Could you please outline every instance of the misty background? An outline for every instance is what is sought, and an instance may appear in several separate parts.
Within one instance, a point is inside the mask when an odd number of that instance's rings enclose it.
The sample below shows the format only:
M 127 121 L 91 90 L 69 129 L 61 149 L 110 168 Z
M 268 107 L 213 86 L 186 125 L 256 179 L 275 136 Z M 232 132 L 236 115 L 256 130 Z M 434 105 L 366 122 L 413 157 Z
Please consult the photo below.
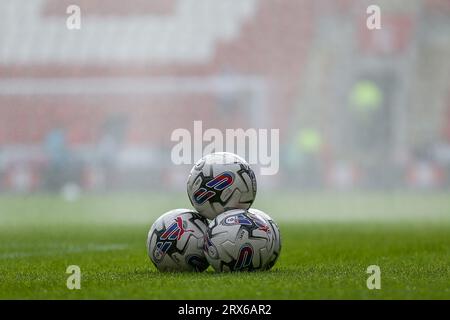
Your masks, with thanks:
M 280 129 L 280 171 L 276 176 L 258 177 L 259 189 L 382 191 L 401 191 L 440 192 L 450 187 L 450 1 L 441 0 L 368 1 L 258 0 L 221 1 L 203 0 L 108 1 L 96 0 L 0 0 L 0 192 L 5 194 L 62 193 L 70 198 L 75 195 L 122 191 L 184 191 L 190 166 L 174 166 L 169 156 L 175 143 L 169 139 L 174 129 L 183 128 L 193 131 L 194 120 L 203 120 L 203 129 Z M 368 30 L 366 9 L 371 3 L 381 7 L 381 30 Z M 73 4 L 81 7 L 81 30 L 68 30 L 66 8 Z

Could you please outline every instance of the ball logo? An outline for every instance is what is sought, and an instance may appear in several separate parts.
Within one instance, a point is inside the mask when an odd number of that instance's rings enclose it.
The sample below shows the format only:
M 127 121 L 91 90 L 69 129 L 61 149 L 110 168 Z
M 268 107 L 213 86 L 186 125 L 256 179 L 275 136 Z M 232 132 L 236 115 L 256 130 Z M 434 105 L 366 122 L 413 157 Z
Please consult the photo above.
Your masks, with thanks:
M 204 251 L 211 257 L 215 259 L 219 258 L 218 257 L 218 252 L 216 248 L 207 234 L 205 234 L 204 241 Z
M 216 195 L 217 191 L 222 191 L 234 183 L 234 173 L 226 171 L 216 176 L 205 184 L 205 187 L 199 188 L 193 195 L 193 199 L 196 203 L 200 205 L 204 203 Z
M 171 242 L 157 242 L 156 245 L 155 250 L 154 248 L 153 254 L 155 261 L 161 261 L 166 253 L 168 251 L 172 244 Z
M 194 232 L 194 230 L 186 229 L 186 223 L 181 217 L 177 217 L 173 223 L 167 228 L 159 238 L 159 240 L 156 244 L 155 251 L 154 249 L 153 255 L 156 261 L 160 261 L 164 256 L 170 248 L 172 246 L 172 242 L 176 240 L 179 241 L 183 235 L 187 232 Z
M 250 218 L 249 218 L 245 215 L 241 213 L 233 215 L 232 215 L 224 219 L 222 223 L 224 225 L 230 226 L 233 225 L 246 225 L 251 226 L 252 224 L 252 222 Z
M 241 248 L 239 252 L 238 258 L 235 265 L 234 270 L 241 270 L 250 266 L 252 261 L 253 255 L 253 249 L 251 245 L 250 244 L 246 244 L 241 247 Z
M 266 233 L 270 234 L 271 232 L 269 225 L 262 219 L 256 215 L 251 213 L 249 213 L 249 214 L 255 223 L 259 230 L 265 231 Z
M 213 197 L 216 193 L 213 191 L 208 191 L 208 190 L 204 188 L 201 188 L 195 192 L 193 196 L 196 203 L 200 205 L 204 203 Z
M 180 240 L 182 236 L 185 232 L 193 232 L 195 231 L 190 229 L 186 230 L 186 222 L 180 217 L 175 218 L 175 222 L 170 225 L 168 229 L 161 235 L 160 240 Z

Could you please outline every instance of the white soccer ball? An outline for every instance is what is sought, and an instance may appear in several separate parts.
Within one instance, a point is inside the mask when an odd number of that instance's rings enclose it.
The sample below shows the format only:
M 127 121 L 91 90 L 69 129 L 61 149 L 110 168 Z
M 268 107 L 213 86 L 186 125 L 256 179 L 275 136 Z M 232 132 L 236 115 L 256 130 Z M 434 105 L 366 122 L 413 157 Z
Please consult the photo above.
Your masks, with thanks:
M 209 225 L 205 238 L 204 247 L 206 258 L 216 271 L 220 272 L 227 271 L 244 271 L 265 270 L 267 267 L 273 252 L 273 240 L 272 231 L 269 225 L 261 215 L 241 209 L 235 209 L 223 213 L 216 217 Z
M 273 239 L 273 244 L 271 257 L 269 258 L 269 262 L 266 267 L 266 271 L 270 269 L 274 266 L 278 259 L 280 255 L 281 251 L 281 236 L 279 228 L 276 222 L 266 213 L 258 209 L 252 208 L 251 207 L 248 211 L 252 213 L 257 214 L 263 217 L 269 225 L 271 229 L 272 233 L 271 232 Z
M 193 206 L 200 214 L 209 219 L 213 219 L 220 214 L 231 209 L 249 209 L 255 199 L 257 188 L 255 174 L 246 161 L 233 153 L 220 152 L 209 154 L 202 158 L 195 164 L 190 173 L 187 183 L 187 190 L 188 196 Z
M 204 236 L 207 229 L 207 222 L 205 218 L 201 216 L 196 212 L 188 209 L 176 209 L 168 212 L 159 217 L 152 226 L 148 234 L 147 243 L 147 249 L 149 257 L 158 270 L 163 271 L 195 271 L 200 272 L 205 270 L 209 265 L 206 259 L 203 251 L 204 243 Z

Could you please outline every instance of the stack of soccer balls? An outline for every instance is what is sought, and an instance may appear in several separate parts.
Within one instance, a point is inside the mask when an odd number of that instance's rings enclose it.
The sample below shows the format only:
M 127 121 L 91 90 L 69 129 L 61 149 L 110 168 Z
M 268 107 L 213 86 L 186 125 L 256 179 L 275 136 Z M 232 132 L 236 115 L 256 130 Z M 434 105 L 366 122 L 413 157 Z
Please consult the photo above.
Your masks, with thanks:
M 259 210 L 250 208 L 255 198 L 257 186 L 254 172 L 244 159 L 232 153 L 221 152 L 208 155 L 199 160 L 192 169 L 187 182 L 187 192 L 190 200 L 196 211 L 187 209 L 177 209 L 169 211 L 158 218 L 149 231 L 147 242 L 148 255 L 159 271 L 205 271 L 210 264 L 216 271 L 242 271 L 265 270 L 272 268 L 280 255 L 281 245 L 280 232 L 278 226 L 270 216 Z

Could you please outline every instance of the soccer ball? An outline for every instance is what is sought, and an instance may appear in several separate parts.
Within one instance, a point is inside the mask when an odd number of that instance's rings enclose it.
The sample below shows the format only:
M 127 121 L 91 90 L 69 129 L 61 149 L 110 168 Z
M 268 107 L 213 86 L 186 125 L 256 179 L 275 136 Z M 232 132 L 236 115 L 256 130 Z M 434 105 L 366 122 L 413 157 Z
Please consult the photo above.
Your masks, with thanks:
M 257 189 L 255 174 L 246 161 L 233 153 L 221 152 L 209 154 L 202 158 L 195 164 L 190 173 L 187 183 L 187 190 L 188 196 L 193 206 L 200 214 L 209 219 L 213 219 L 217 216 L 225 211 L 232 209 L 249 209 L 255 198 Z
M 152 226 L 148 234 L 147 243 L 147 249 L 149 257 L 155 266 L 161 271 L 195 271 L 200 272 L 205 270 L 209 265 L 206 259 L 203 251 L 204 241 L 204 235 L 207 229 L 207 220 L 194 211 L 187 209 L 176 209 L 168 212 L 159 217 Z
M 267 214 L 264 212 L 260 210 L 254 208 L 250 208 L 248 211 L 263 217 L 270 226 L 272 232 L 273 242 L 272 254 L 266 267 L 266 271 L 272 268 L 275 264 L 279 257 L 281 252 L 281 236 L 279 228 L 275 221 Z
M 273 239 L 271 227 L 261 215 L 241 209 L 234 209 L 223 213 L 216 217 L 209 225 L 208 230 L 205 236 L 204 247 L 205 254 L 208 261 L 217 272 L 230 271 L 244 271 L 265 270 L 272 256 L 273 250 Z

